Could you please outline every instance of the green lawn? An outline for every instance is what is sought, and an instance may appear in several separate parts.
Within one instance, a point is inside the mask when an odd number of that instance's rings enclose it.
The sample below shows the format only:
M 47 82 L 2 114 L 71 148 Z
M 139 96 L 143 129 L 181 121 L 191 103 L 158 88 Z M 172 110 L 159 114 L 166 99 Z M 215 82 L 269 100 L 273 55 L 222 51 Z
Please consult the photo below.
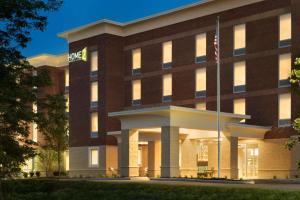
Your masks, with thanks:
M 109 200 L 129 199 L 134 200 L 150 200 L 154 199 L 161 200 L 175 200 L 180 199 L 185 200 L 189 200 L 193 199 L 198 200 L 275 200 L 300 200 L 300 192 L 295 192 L 253 189 L 245 189 L 214 187 L 188 186 L 178 186 L 150 184 L 124 183 L 102 183 L 98 182 L 76 181 L 39 180 L 16 180 L 12 181 L 5 181 L 1 183 L 4 191 L 4 199 L 7 200 L 17 199 L 24 200 L 53 200 L 57 199 L 62 200 L 91 200 L 95 199 L 100 200 L 104 199 Z

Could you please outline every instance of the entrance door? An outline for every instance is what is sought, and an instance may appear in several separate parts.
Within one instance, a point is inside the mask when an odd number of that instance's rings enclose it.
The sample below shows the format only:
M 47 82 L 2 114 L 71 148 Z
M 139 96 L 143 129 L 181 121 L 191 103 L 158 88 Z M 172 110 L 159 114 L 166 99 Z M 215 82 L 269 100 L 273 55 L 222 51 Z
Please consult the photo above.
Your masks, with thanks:
M 258 160 L 259 152 L 258 145 L 256 144 L 240 144 L 239 147 L 238 157 L 239 175 L 240 178 L 257 178 L 258 174 Z

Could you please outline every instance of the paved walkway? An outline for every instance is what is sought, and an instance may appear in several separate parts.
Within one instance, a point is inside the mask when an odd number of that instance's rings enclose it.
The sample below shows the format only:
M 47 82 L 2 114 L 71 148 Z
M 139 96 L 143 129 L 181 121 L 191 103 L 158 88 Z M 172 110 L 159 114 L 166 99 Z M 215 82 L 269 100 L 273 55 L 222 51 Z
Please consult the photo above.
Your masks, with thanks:
M 152 180 L 148 181 L 142 180 L 117 180 L 107 179 L 109 180 L 101 179 L 95 179 L 91 181 L 103 182 L 107 182 L 128 183 L 133 183 L 154 184 L 160 184 L 173 185 L 194 186 L 207 186 L 218 187 L 239 188 L 250 188 L 271 189 L 280 190 L 293 191 L 295 190 L 300 191 L 300 184 L 275 184 L 277 183 L 271 184 L 273 183 L 267 184 L 248 184 L 228 183 L 210 183 L 202 182 L 182 181 L 161 180 Z

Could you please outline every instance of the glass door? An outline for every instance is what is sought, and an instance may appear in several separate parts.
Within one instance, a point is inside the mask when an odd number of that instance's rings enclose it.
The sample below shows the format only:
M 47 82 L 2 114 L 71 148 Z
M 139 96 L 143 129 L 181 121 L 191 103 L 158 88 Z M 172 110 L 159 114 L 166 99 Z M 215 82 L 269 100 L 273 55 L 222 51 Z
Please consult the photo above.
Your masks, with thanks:
M 258 174 L 258 160 L 259 152 L 258 145 L 256 144 L 241 144 L 239 145 L 238 154 L 238 159 L 239 177 L 242 178 L 257 178 Z

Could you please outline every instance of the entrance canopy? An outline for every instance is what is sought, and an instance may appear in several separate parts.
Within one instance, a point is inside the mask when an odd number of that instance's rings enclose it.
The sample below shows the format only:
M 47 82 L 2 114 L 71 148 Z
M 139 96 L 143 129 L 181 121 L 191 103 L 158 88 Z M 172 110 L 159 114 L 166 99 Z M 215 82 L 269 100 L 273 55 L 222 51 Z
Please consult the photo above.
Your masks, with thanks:
M 198 130 L 205 131 L 211 131 L 215 132 L 217 129 L 217 112 L 213 111 L 201 110 L 197 110 L 192 108 L 173 106 L 161 106 L 159 107 L 143 108 L 141 109 L 120 111 L 118 112 L 113 112 L 108 114 L 109 117 L 115 117 L 121 120 L 121 130 L 132 129 L 153 129 L 160 127 L 168 126 L 173 127 L 181 127 L 181 135 L 188 130 L 194 130 L 195 134 Z M 263 138 L 266 131 L 270 129 L 269 127 L 254 126 L 248 125 L 241 123 L 244 119 L 251 119 L 251 116 L 247 115 L 243 115 L 228 113 L 221 112 L 220 117 L 221 131 L 225 134 L 232 134 L 236 137 L 255 138 Z

